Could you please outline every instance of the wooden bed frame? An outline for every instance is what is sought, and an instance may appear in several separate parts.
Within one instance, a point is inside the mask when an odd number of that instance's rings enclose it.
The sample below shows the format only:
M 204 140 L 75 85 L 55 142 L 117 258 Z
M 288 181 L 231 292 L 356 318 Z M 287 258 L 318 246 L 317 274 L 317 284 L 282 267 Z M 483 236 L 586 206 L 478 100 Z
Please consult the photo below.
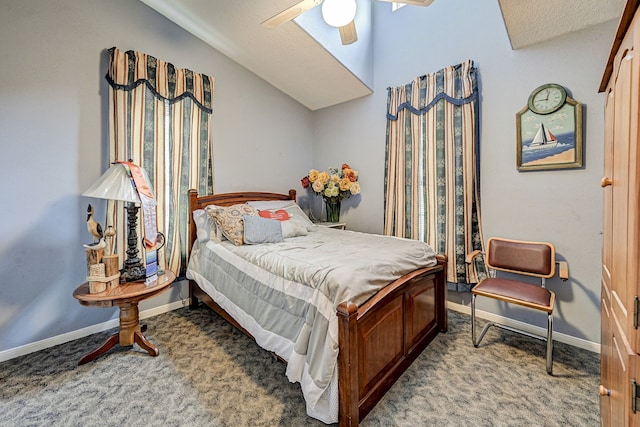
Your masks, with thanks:
M 439 255 L 437 266 L 416 270 L 391 283 L 359 307 L 348 301 L 341 303 L 337 310 L 339 329 L 338 385 L 339 389 L 339 426 L 357 426 L 393 384 L 439 332 L 446 332 L 448 327 L 446 304 L 446 257 Z M 288 194 L 260 192 L 225 193 L 198 197 L 197 190 L 189 190 L 189 207 L 191 212 L 211 204 L 225 206 L 257 200 L 296 200 L 296 190 L 290 190 Z M 245 333 L 252 336 L 192 281 L 190 281 L 190 307 L 195 308 L 200 300 Z M 196 227 L 190 214 L 189 230 L 190 236 L 189 249 L 196 238 Z

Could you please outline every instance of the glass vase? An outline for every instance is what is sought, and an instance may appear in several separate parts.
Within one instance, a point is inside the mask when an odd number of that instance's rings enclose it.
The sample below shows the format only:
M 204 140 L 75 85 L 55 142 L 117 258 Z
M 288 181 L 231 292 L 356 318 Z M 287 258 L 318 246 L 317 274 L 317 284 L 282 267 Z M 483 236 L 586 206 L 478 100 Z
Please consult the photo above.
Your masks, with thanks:
M 327 222 L 331 222 L 336 223 L 340 221 L 340 209 L 341 207 L 340 200 L 334 200 L 326 199 L 325 201 L 327 216 Z

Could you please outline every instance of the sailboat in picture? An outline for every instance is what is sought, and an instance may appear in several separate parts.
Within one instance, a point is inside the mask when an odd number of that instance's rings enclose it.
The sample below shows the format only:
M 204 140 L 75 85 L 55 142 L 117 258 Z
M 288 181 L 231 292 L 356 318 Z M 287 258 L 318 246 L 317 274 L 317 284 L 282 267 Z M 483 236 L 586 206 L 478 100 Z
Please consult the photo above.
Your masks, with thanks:
M 522 148 L 529 150 L 534 150 L 557 147 L 558 143 L 557 138 L 546 128 L 542 122 L 541 122 L 538 130 L 532 142 L 527 146 Z

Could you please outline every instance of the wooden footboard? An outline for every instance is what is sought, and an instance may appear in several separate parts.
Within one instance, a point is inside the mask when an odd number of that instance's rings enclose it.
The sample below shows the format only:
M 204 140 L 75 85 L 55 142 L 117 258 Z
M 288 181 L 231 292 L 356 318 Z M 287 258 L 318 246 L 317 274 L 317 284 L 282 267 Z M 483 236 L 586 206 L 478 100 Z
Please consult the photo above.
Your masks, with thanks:
M 360 307 L 348 302 L 340 304 L 337 311 L 339 319 L 339 372 L 340 426 L 357 426 L 393 384 L 438 333 L 447 331 L 446 292 L 447 288 L 444 274 L 446 270 L 446 258 L 439 257 L 437 266 L 415 271 L 395 281 Z
M 341 426 L 357 426 L 386 392 L 438 333 L 447 331 L 446 291 L 447 287 L 445 276 L 447 259 L 439 255 L 437 266 L 416 270 L 393 282 L 359 307 L 349 302 L 341 303 L 336 311 L 339 321 L 339 357 L 338 372 L 340 413 L 339 420 Z M 230 193 L 199 197 L 195 190 L 189 190 L 190 210 L 201 209 L 210 204 L 225 206 L 250 200 L 295 200 L 296 190 L 290 190 L 288 195 L 271 193 Z M 249 336 L 241 326 L 191 280 L 190 285 L 191 307 L 197 306 L 199 299 Z M 196 237 L 195 225 L 190 214 L 190 248 Z

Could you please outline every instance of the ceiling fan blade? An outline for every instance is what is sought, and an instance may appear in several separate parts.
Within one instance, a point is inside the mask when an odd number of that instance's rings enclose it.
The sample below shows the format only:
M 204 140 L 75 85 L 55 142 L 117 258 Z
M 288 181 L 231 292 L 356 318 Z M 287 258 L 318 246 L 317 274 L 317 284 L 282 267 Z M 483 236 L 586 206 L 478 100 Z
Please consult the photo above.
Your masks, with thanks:
M 392 0 L 380 0 L 378 1 L 393 2 L 400 3 L 404 4 L 422 6 L 429 6 L 435 0 L 406 0 L 402 1 Z
M 303 0 L 298 3 L 288 8 L 261 23 L 263 27 L 271 29 L 286 22 L 291 21 L 304 12 L 314 7 L 319 5 L 324 0 Z
M 353 20 L 348 24 L 339 28 L 340 37 L 343 45 L 348 45 L 353 43 L 358 40 L 356 29 L 355 20 Z

